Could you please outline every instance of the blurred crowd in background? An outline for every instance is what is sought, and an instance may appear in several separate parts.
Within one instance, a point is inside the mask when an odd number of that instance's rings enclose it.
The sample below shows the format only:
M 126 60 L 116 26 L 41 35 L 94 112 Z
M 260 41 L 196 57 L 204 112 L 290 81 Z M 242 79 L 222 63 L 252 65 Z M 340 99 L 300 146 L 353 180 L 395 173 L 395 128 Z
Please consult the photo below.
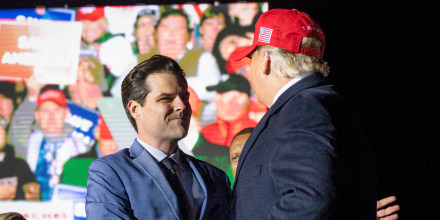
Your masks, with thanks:
M 86 7 L 63 9 L 73 11 L 74 22 L 82 22 L 81 46 L 75 84 L 66 85 L 58 84 L 42 84 L 35 75 L 14 81 L 0 80 L 0 200 L 19 200 L 50 201 L 57 183 L 86 187 L 88 167 L 94 159 L 116 152 L 120 149 L 130 146 L 131 143 L 117 143 L 115 135 L 124 135 L 124 131 L 118 131 L 118 126 L 108 126 L 121 117 L 127 117 L 123 114 L 106 117 L 101 113 L 112 106 L 99 105 L 101 100 L 110 98 L 120 102 L 122 80 L 134 66 L 156 54 L 164 55 L 175 59 L 184 70 L 188 80 L 192 113 L 191 123 L 188 136 L 178 143 L 183 151 L 200 159 L 207 161 L 225 171 L 233 182 L 229 158 L 229 147 L 234 136 L 242 129 L 255 126 L 268 109 L 257 101 L 250 80 L 250 58 L 237 61 L 229 59 L 230 55 L 238 51 L 244 46 L 252 44 L 254 27 L 258 18 L 268 7 L 267 3 L 234 3 L 215 5 L 205 4 L 183 5 L 163 5 Z M 30 9 L 50 20 L 50 9 Z

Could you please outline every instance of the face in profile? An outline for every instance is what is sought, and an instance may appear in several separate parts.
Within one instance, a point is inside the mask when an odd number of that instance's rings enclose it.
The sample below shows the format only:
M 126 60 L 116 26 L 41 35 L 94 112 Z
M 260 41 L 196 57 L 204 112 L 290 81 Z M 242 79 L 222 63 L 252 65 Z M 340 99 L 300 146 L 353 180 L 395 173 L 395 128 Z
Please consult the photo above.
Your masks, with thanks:
M 68 109 L 65 107 L 59 105 L 54 102 L 50 101 L 45 101 L 47 102 L 42 103 L 39 107 L 35 113 L 35 118 L 39 125 L 43 133 L 47 136 L 56 136 L 61 134 L 64 125 L 65 119 L 68 113 Z
M 230 151 L 230 157 L 232 172 L 235 179 L 236 171 L 237 167 L 241 153 L 246 142 L 250 135 L 250 133 L 245 133 L 247 134 L 242 134 L 235 137 L 233 141 L 231 143 L 229 151 Z
M 191 108 L 189 102 L 189 94 L 187 90 L 187 86 L 183 78 L 178 78 L 175 74 L 161 73 L 155 73 L 148 76 L 146 80 L 151 92 L 146 97 L 143 106 L 139 106 L 134 109 L 130 107 L 130 105 L 135 105 L 134 101 L 129 102 L 129 107 L 133 117 L 135 118 L 138 129 L 138 134 L 141 139 L 152 145 L 164 142 L 176 142 L 186 136 L 188 131 L 191 114 Z
M 184 16 L 178 15 L 172 15 L 163 19 L 160 24 L 157 30 L 157 35 L 159 54 L 169 57 L 173 59 L 177 59 L 177 58 L 185 49 L 188 38 L 188 31 L 186 25 L 186 20 Z
M 252 58 L 250 70 L 251 74 L 251 82 L 254 89 L 255 90 L 257 99 L 262 103 L 267 106 L 270 107 L 269 102 L 270 98 L 266 97 L 267 95 L 265 88 L 266 84 L 265 83 L 266 78 L 264 76 L 264 63 L 263 65 L 264 59 L 264 54 L 263 54 L 258 50 L 253 53 L 252 54 Z

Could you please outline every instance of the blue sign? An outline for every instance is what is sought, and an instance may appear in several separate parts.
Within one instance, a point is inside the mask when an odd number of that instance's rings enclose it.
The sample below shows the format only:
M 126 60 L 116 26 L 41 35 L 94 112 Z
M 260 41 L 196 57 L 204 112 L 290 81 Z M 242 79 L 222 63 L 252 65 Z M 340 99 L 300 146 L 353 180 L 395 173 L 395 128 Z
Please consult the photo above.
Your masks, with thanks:
M 83 143 L 88 146 L 92 146 L 95 142 L 95 138 L 93 133 L 94 129 L 98 123 L 98 119 L 99 113 L 95 110 L 87 108 L 82 107 L 68 102 L 68 106 L 71 114 L 65 121 L 70 124 L 75 129 L 74 136 L 83 140 Z
M 26 21 L 38 19 L 48 20 L 67 21 L 75 21 L 76 14 L 75 10 L 71 9 L 49 9 L 39 8 L 35 9 L 29 8 L 31 9 L 0 9 L 0 19 L 7 19 L 21 21 Z

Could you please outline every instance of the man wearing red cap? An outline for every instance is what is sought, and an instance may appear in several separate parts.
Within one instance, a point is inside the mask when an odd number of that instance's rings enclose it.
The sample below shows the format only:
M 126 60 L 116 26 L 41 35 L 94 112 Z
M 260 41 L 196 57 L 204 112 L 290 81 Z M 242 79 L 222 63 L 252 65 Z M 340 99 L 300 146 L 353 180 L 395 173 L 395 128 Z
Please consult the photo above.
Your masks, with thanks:
M 136 63 L 136 58 L 133 54 L 131 46 L 128 40 L 127 40 L 120 34 L 113 34 L 107 31 L 108 22 L 105 16 L 105 7 L 82 7 L 78 8 L 76 20 L 82 22 L 82 41 L 81 48 L 86 51 L 88 50 L 96 52 L 96 56 L 102 64 L 104 64 L 110 72 L 111 75 L 106 76 L 109 86 L 109 90 L 113 96 L 120 96 L 120 84 L 122 80 L 116 81 L 119 77 L 123 78 Z
M 81 140 L 72 136 L 73 128 L 66 124 L 65 120 L 69 113 L 65 97 L 60 90 L 50 89 L 43 92 L 37 99 L 37 106 L 35 112 L 35 119 L 39 128 L 34 130 L 29 137 L 29 143 L 26 159 L 31 169 L 34 173 L 41 189 L 41 197 L 44 202 L 51 199 L 53 189 L 59 182 L 64 163 L 70 158 L 79 154 L 86 152 L 87 148 Z
M 239 160 L 232 197 L 230 215 L 232 219 L 376 219 L 376 176 L 374 164 L 357 118 L 328 81 L 329 66 L 322 60 L 325 42 L 325 36 L 320 26 L 308 15 L 295 9 L 273 9 L 263 14 L 257 21 L 253 44 L 234 57 L 240 59 L 247 56 L 251 58 L 251 76 L 258 100 L 270 108 L 252 132 L 244 147 Z

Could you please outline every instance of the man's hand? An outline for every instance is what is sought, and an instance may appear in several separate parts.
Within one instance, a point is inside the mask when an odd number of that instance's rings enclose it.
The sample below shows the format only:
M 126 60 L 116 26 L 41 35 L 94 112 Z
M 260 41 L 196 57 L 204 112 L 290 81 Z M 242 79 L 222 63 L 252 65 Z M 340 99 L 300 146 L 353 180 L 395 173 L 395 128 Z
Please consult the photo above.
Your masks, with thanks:
M 399 205 L 395 205 L 388 207 L 387 206 L 391 203 L 395 202 L 396 201 L 396 197 L 395 196 L 391 196 L 377 201 L 377 219 L 380 220 L 393 220 L 398 219 L 398 215 L 396 212 L 400 210 L 400 206 Z
M 30 182 L 23 185 L 23 190 L 25 195 L 25 199 L 31 201 L 39 201 L 40 199 L 40 187 L 38 183 L 36 182 Z

